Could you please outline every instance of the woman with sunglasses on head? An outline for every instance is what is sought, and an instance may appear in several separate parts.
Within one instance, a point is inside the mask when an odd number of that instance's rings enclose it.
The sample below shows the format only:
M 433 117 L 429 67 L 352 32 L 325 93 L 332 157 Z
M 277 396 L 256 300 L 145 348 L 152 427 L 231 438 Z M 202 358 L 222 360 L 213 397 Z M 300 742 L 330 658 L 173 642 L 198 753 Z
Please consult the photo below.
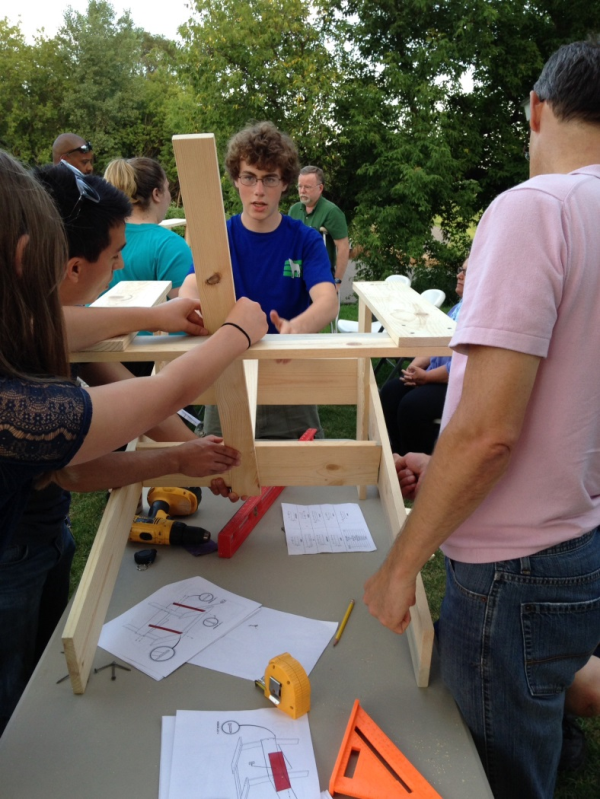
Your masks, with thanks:
M 235 305 L 225 324 L 209 339 L 165 367 L 157 376 L 130 380 L 83 390 L 70 379 L 61 307 L 58 292 L 68 258 L 63 228 L 58 213 L 47 193 L 10 155 L 0 152 L 0 512 L 4 521 L 0 531 L 0 556 L 9 544 L 32 487 L 67 465 L 77 465 L 96 460 L 143 433 L 197 397 L 250 345 L 260 339 L 267 330 L 266 317 L 258 305 L 244 298 Z
M 172 231 L 160 226 L 165 217 L 171 201 L 168 179 L 161 165 L 151 158 L 140 157 L 128 159 L 119 159 L 109 162 L 103 177 L 127 196 L 132 205 L 132 213 L 126 224 L 126 234 L 127 246 L 123 253 L 124 268 L 114 275 L 111 287 L 124 280 L 170 280 L 173 286 L 168 298 L 176 297 L 192 263 L 191 249 L 184 239 Z

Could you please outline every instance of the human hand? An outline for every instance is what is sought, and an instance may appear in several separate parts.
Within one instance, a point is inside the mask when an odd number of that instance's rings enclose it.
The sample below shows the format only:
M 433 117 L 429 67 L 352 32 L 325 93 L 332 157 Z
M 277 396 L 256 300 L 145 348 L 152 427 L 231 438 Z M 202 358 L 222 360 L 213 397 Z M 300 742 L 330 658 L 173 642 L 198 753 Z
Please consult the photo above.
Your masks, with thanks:
M 223 438 L 210 435 L 183 444 L 176 448 L 175 453 L 178 459 L 178 472 L 193 477 L 201 477 L 226 472 L 240 465 L 241 461 L 241 455 L 236 449 L 222 444 Z
M 393 453 L 394 463 L 403 497 L 410 500 L 414 500 L 420 486 L 421 481 L 431 457 L 423 453 L 407 453 L 404 457 Z
M 280 317 L 277 311 L 271 310 L 269 315 L 271 321 L 275 326 L 280 334 L 291 334 L 301 332 L 294 328 L 293 320 L 291 321 Z
M 280 334 L 292 334 L 300 331 L 295 330 L 292 321 L 281 318 L 276 310 L 270 310 L 270 319 L 277 329 Z M 275 363 L 282 364 L 286 364 L 290 362 L 290 359 L 277 359 Z
M 216 478 L 211 481 L 209 488 L 213 495 L 227 498 L 232 502 L 236 502 L 241 498 L 244 502 L 248 497 L 244 495 L 241 496 L 231 491 L 231 489 L 225 482 L 223 478 Z
M 428 382 L 427 377 L 427 371 L 417 366 L 409 365 L 407 369 L 402 371 L 402 376 L 400 379 L 406 386 L 418 386 L 423 385 Z
M 253 344 L 260 340 L 267 332 L 268 328 L 267 319 L 265 314 L 259 304 L 244 297 L 238 300 L 231 311 L 226 318 L 226 322 L 232 323 L 242 328 L 248 336 Z
M 389 560 L 386 560 L 379 570 L 366 581 L 363 600 L 371 614 L 392 631 L 400 634 L 404 633 L 410 623 L 410 607 L 416 603 L 416 578 L 400 580 L 393 574 Z
M 210 334 L 203 324 L 200 301 L 196 299 L 186 298 L 176 298 L 158 305 L 153 310 L 155 322 L 154 329 L 171 333 L 182 332 L 195 336 L 205 336 Z

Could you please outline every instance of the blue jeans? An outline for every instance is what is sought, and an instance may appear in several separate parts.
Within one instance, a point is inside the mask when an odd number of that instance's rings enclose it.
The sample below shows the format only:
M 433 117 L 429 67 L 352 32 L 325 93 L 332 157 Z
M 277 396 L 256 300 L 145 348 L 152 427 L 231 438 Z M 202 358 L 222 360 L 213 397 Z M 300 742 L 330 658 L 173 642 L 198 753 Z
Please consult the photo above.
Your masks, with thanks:
M 36 546 L 30 545 L 16 545 L 8 547 L 0 557 L 0 675 L 0 736 L 3 731 L 16 705 L 68 602 L 70 569 L 75 549 L 75 543 L 66 522 L 62 531 L 51 543 Z
M 565 692 L 578 670 L 584 666 L 600 640 L 600 532 L 599 528 L 581 537 L 524 558 L 488 564 L 466 564 L 446 559 L 446 593 L 442 606 L 440 622 L 440 644 L 443 679 L 451 691 L 471 731 L 496 799 L 552 799 L 562 741 L 562 721 Z

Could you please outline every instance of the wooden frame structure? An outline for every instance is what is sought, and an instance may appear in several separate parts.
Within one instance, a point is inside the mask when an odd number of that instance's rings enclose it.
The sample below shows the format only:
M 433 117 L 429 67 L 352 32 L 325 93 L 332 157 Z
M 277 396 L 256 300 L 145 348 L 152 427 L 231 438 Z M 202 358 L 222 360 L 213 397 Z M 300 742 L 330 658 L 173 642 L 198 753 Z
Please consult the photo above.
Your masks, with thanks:
M 257 495 L 264 485 L 356 485 L 362 498 L 368 485 L 377 485 L 394 538 L 407 518 L 398 484 L 370 358 L 451 354 L 447 347 L 455 324 L 403 283 L 354 283 L 359 299 L 359 334 L 268 335 L 227 368 L 211 389 L 198 398 L 198 404 L 218 404 L 225 441 L 242 452 L 242 466 L 223 476 L 238 494 Z M 205 325 L 212 333 L 223 323 L 235 299 L 214 135 L 198 134 L 173 138 Z M 170 475 L 113 491 L 100 526 L 62 637 L 74 693 L 84 692 L 133 517 L 143 485 L 208 485 L 213 477 L 198 479 L 183 475 Z M 271 442 L 254 440 L 256 404 L 349 404 L 357 406 L 357 441 Z M 72 356 L 73 361 L 125 360 L 168 361 L 203 342 L 188 338 L 138 337 L 130 342 L 113 340 Z M 417 685 L 424 688 L 428 683 L 434 632 L 422 580 L 419 575 L 416 604 L 411 610 L 411 624 L 407 633 Z M 385 333 L 370 334 L 372 313 L 384 324 Z M 170 446 L 142 440 L 131 444 L 131 448 Z

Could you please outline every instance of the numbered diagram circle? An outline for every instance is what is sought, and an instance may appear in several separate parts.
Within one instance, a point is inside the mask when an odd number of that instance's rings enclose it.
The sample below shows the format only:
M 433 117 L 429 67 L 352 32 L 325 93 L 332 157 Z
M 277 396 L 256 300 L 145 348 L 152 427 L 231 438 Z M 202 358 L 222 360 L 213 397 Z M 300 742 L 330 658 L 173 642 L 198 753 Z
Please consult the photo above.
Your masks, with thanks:
M 150 652 L 150 658 L 154 661 L 159 662 L 166 661 L 174 657 L 175 653 L 175 648 L 163 645 L 154 648 Z
M 240 725 L 237 721 L 230 720 L 223 723 L 221 727 L 222 731 L 227 734 L 232 735 L 238 733 L 240 729 Z
M 211 616 L 204 619 L 203 620 L 203 625 L 210 628 L 216 628 L 220 624 L 219 620 L 215 617 Z

